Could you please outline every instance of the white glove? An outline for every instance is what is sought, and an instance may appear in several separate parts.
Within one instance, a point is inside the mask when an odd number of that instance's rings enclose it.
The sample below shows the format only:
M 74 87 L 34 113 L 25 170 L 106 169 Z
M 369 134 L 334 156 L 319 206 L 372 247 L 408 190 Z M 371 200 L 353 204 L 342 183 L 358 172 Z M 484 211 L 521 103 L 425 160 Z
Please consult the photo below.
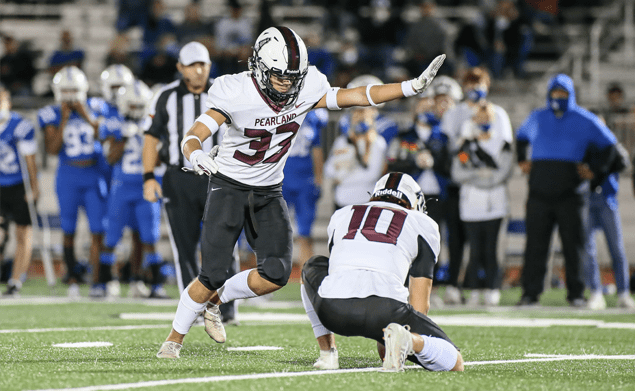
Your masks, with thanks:
M 436 75 L 439 69 L 443 63 L 447 55 L 443 54 L 436 57 L 418 78 L 416 78 L 411 81 L 412 87 L 417 93 L 421 93 L 429 86 Z
M 190 155 L 189 159 L 192 164 L 194 171 L 199 175 L 207 175 L 216 174 L 219 168 L 218 164 L 214 161 L 214 157 L 217 155 L 219 146 L 215 146 L 210 152 L 209 154 L 206 154 L 200 149 L 193 151 Z

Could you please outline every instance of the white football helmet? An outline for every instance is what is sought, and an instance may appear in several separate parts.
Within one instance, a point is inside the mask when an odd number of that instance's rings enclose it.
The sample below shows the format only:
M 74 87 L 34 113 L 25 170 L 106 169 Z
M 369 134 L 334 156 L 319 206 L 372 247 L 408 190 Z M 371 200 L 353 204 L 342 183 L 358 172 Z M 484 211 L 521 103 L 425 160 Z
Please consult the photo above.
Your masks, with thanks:
M 424 195 L 419 185 L 410 175 L 399 172 L 393 172 L 385 175 L 377 181 L 371 197 L 371 201 L 381 201 L 392 202 L 410 209 L 422 212 L 426 210 Z
M 437 76 L 433 81 L 430 88 L 427 90 L 431 90 L 431 96 L 433 97 L 437 95 L 447 95 L 451 97 L 455 102 L 460 102 L 463 98 L 463 92 L 461 87 L 457 81 L 450 77 L 446 76 Z
M 52 82 L 52 88 L 56 102 L 82 102 L 86 100 L 89 86 L 86 76 L 83 71 L 75 66 L 67 66 L 64 67 L 54 75 Z
M 124 87 L 130 85 L 134 82 L 134 76 L 131 70 L 124 65 L 118 64 L 114 64 L 109 66 L 102 72 L 100 77 L 101 81 L 102 97 L 109 102 L 115 102 L 117 90 L 121 87 Z
M 253 48 L 253 55 L 249 59 L 249 68 L 261 91 L 276 104 L 290 105 L 295 102 L 302 87 L 308 70 L 308 56 L 306 46 L 300 36 L 287 27 L 279 26 L 266 29 L 257 38 Z M 291 82 L 291 86 L 287 92 L 279 92 L 272 85 L 270 79 L 271 75 Z
M 121 87 L 117 90 L 116 101 L 117 107 L 121 116 L 138 120 L 142 118 L 146 113 L 147 108 L 152 99 L 153 95 L 152 91 L 144 82 L 137 80 L 127 86 Z

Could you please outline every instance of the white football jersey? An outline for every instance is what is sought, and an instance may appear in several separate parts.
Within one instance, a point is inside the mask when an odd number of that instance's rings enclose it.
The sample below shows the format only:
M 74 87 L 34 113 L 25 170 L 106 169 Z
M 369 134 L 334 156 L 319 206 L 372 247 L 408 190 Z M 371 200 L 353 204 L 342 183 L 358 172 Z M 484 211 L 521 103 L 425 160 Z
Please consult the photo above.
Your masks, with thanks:
M 419 239 L 420 235 L 427 243 L 436 263 L 440 249 L 440 237 L 438 225 L 426 214 L 404 208 L 394 203 L 374 201 L 358 205 L 350 205 L 336 211 L 331 218 L 328 228 L 329 239 L 332 244 L 328 273 L 317 293 L 324 298 L 364 298 L 372 295 L 390 298 L 407 303 L 409 292 L 404 285 L 413 261 L 419 254 Z
M 301 91 L 295 103 L 288 107 L 280 108 L 272 105 L 266 96 L 261 92 L 249 71 L 218 77 L 208 92 L 207 106 L 224 114 L 230 125 L 224 135 L 218 155 L 215 159 L 219 166 L 220 173 L 246 185 L 255 186 L 269 186 L 281 183 L 283 179 L 283 169 L 299 128 L 308 113 L 325 94 L 331 88 L 325 76 L 314 67 L 310 65 Z

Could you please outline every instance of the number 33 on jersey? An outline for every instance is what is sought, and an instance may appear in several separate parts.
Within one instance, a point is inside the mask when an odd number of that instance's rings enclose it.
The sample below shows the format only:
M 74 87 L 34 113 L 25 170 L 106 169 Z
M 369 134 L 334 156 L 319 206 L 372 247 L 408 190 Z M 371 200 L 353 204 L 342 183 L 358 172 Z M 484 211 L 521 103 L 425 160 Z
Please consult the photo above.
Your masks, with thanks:
M 299 128 L 308 113 L 330 88 L 327 78 L 313 66 L 309 66 L 305 84 L 294 104 L 284 107 L 277 106 L 261 92 L 249 71 L 233 75 L 227 75 L 217 78 L 208 93 L 207 106 L 223 114 L 230 126 L 223 138 L 219 153 L 215 160 L 219 166 L 219 172 L 240 182 L 252 186 L 266 186 L 275 185 L 282 182 L 284 165 Z

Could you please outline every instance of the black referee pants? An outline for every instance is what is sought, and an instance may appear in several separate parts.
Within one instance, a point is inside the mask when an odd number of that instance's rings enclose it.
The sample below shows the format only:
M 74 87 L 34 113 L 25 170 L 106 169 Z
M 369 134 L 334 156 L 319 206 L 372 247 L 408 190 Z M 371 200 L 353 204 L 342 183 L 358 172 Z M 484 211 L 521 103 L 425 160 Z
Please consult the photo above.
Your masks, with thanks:
M 536 300 L 543 291 L 549 248 L 555 223 L 558 225 L 563 251 L 565 266 L 566 285 L 568 291 L 567 300 L 571 301 L 582 297 L 584 286 L 582 274 L 583 268 L 581 263 L 583 259 L 584 249 L 584 213 L 588 213 L 588 206 L 582 196 L 576 196 L 557 201 L 551 200 L 545 200 L 530 196 L 527 202 L 526 217 L 526 226 L 527 234 L 524 265 L 522 274 L 523 296 Z
M 196 250 L 201 234 L 201 224 L 205 208 L 209 178 L 205 176 L 200 176 L 190 172 L 185 172 L 176 167 L 170 167 L 166 172 L 163 179 L 162 189 L 165 200 L 165 208 L 168 219 L 173 250 L 177 272 L 177 281 L 180 291 L 184 290 L 199 273 L 199 267 L 196 255 Z M 235 306 L 231 303 L 220 307 L 225 318 L 233 318 Z M 236 274 L 235 261 L 229 265 L 229 276 Z

